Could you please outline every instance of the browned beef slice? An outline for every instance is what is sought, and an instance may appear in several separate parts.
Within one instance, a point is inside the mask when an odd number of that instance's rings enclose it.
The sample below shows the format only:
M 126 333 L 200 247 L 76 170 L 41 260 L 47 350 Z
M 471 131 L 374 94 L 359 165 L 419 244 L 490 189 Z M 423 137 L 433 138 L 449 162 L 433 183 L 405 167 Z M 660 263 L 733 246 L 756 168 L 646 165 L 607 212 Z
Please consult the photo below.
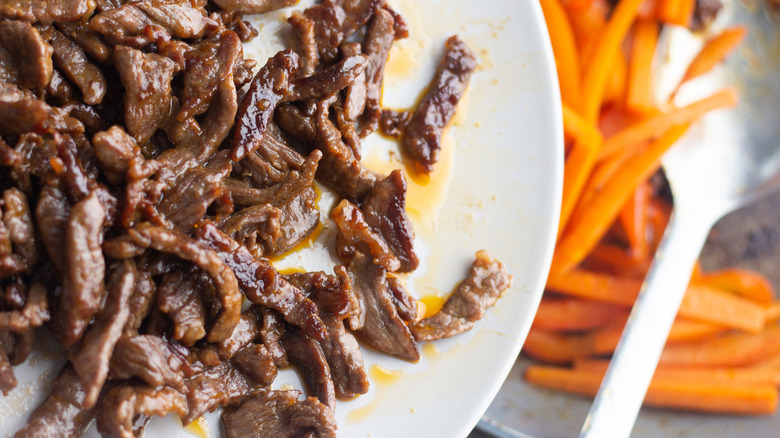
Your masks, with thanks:
M 381 96 L 385 65 L 389 56 L 391 46 L 395 38 L 394 25 L 395 21 L 391 13 L 380 7 L 374 15 L 367 29 L 363 50 L 368 59 L 366 70 L 366 108 L 362 117 L 363 127 L 361 131 L 361 138 L 366 136 L 377 129 L 381 114 Z
M 148 42 L 143 34 L 146 27 L 152 25 L 162 28 L 173 37 L 185 39 L 201 37 L 208 30 L 216 24 L 206 16 L 203 9 L 194 7 L 190 1 L 170 0 L 140 0 L 128 2 L 116 9 L 107 10 L 92 17 L 88 26 L 93 30 L 101 33 L 111 40 L 121 44 L 128 44 L 141 46 Z
M 1 21 L 0 26 L 0 78 L 26 88 L 34 88 L 46 86 L 51 79 L 53 71 L 52 58 L 52 47 L 45 42 L 38 30 L 27 22 L 19 21 Z
M 310 395 L 315 397 L 326 406 L 335 409 L 335 390 L 329 365 L 319 343 L 296 330 L 288 330 L 283 337 L 282 342 L 290 361 L 299 368 L 305 379 Z
M 356 78 L 362 74 L 367 64 L 367 58 L 361 54 L 356 54 L 352 56 L 346 57 L 337 63 L 311 75 L 294 79 L 290 85 L 289 93 L 285 96 L 283 100 L 288 102 L 318 98 L 323 98 L 338 92 L 354 82 Z
M 288 22 L 291 26 L 293 30 L 293 36 L 295 44 L 295 49 L 300 58 L 299 62 L 300 66 L 297 74 L 299 77 L 308 76 L 314 73 L 319 62 L 319 58 L 316 39 L 314 33 L 315 26 L 314 21 L 306 17 L 298 11 L 294 11 L 288 19 Z
M 234 12 L 238 12 L 250 14 L 260 14 L 291 6 L 295 4 L 297 0 L 212 0 L 215 4 L 224 10 Z
M 18 382 L 16 378 L 12 367 L 6 352 L 5 346 L 3 344 L 2 340 L 0 340 L 0 391 L 6 396 L 17 386 Z
M 275 365 L 279 368 L 284 368 L 289 366 L 289 361 L 283 347 L 280 342 L 285 332 L 285 326 L 283 318 L 277 311 L 264 307 L 260 307 L 260 311 L 262 315 L 262 324 L 260 330 L 260 336 L 264 345 L 273 359 Z
M 358 338 L 380 351 L 412 361 L 418 361 L 420 357 L 419 352 L 409 329 L 399 316 L 390 291 L 387 285 L 385 269 L 373 263 L 370 258 L 358 252 L 349 264 L 349 270 L 353 278 L 353 286 L 362 302 L 363 306 L 364 323 L 362 328 L 356 331 Z
M 298 287 L 316 303 L 321 312 L 331 314 L 342 320 L 353 315 L 359 305 L 353 289 L 351 279 L 345 268 L 340 265 L 333 268 L 336 275 L 329 275 L 322 271 L 295 273 L 286 276 L 289 282 Z
M 242 313 L 240 321 L 229 338 L 226 339 L 216 346 L 216 351 L 222 361 L 232 358 L 237 352 L 251 343 L 259 336 L 260 328 L 260 321 L 254 309 L 250 308 Z
M 320 57 L 327 62 L 336 58 L 339 45 L 361 27 L 366 24 L 379 6 L 384 2 L 380 0 L 325 0 L 324 2 L 308 9 L 303 13 L 315 22 L 315 34 L 317 38 Z
M 428 341 L 449 337 L 468 330 L 472 328 L 475 322 L 481 318 L 486 308 L 491 307 L 506 290 L 511 286 L 512 278 L 506 271 L 502 263 L 496 260 L 485 251 L 478 251 L 468 277 L 464 280 L 447 300 L 441 310 L 432 316 L 418 322 L 411 327 L 416 339 Z
M 7 354 L 12 367 L 18 365 L 24 362 L 32 352 L 35 343 L 35 339 L 37 331 L 32 326 L 26 330 L 20 333 L 12 333 L 13 343 L 13 350 Z
M 207 247 L 201 242 L 193 239 L 181 233 L 145 223 L 141 223 L 130 229 L 124 238 L 124 242 L 139 248 L 149 248 L 159 251 L 176 255 L 181 258 L 192 262 L 208 274 L 216 290 L 221 306 L 220 314 L 209 331 L 206 339 L 210 342 L 217 342 L 227 338 L 239 321 L 242 297 L 234 273 L 228 265 L 222 261 L 219 254 Z M 125 257 L 133 253 L 112 253 L 111 256 Z M 111 253 L 112 246 L 108 244 L 105 249 Z
M 59 310 L 55 317 L 61 321 L 61 336 L 64 345 L 71 346 L 81 338 L 87 326 L 100 307 L 104 294 L 103 280 L 105 273 L 105 262 L 101 248 L 103 237 L 103 224 L 105 220 L 105 213 L 96 191 L 92 191 L 88 196 L 74 205 L 70 212 L 65 229 L 64 250 L 68 256 L 66 260 L 66 272 L 63 281 L 63 288 Z
M 31 328 L 40 326 L 50 319 L 48 304 L 47 293 L 45 286 L 39 282 L 35 282 L 30 288 L 26 297 L 22 308 L 18 310 L 12 310 L 0 312 L 0 330 L 7 330 L 17 333 L 21 333 Z
M 236 164 L 238 173 L 252 181 L 256 186 L 260 187 L 285 181 L 293 171 L 300 171 L 305 163 L 304 157 L 292 148 L 287 138 L 273 122 L 269 122 L 263 140 L 255 153 L 247 155 L 244 160 Z M 279 202 L 274 205 L 281 205 Z
M 361 394 L 365 394 L 369 388 L 368 376 L 364 367 L 362 355 L 358 343 L 353 334 L 347 331 L 342 320 L 332 314 L 325 315 L 320 314 L 327 331 L 326 338 L 318 343 L 329 365 L 336 396 L 342 399 L 351 399 Z
M 395 138 L 399 138 L 403 133 L 413 113 L 409 111 L 398 111 L 391 109 L 383 109 L 380 117 L 379 128 L 384 135 Z
M 367 71 L 371 66 L 371 59 L 367 58 L 366 66 L 362 73 L 355 78 L 345 89 L 343 108 L 344 117 L 348 122 L 353 122 L 364 112 L 366 103 L 367 93 L 366 77 Z M 363 48 L 360 43 L 344 43 L 341 47 L 342 57 L 349 58 L 361 53 Z M 340 130 L 344 130 L 341 125 Z
M 110 359 L 110 375 L 112 379 L 129 379 L 136 376 L 151 387 L 169 386 L 180 391 L 185 391 L 182 373 L 190 371 L 187 361 L 188 352 L 184 348 L 170 343 L 157 336 L 147 335 L 118 338 L 114 352 Z
M 101 103 L 108 87 L 106 79 L 101 69 L 91 63 L 83 49 L 75 43 L 55 29 L 52 33 L 51 45 L 54 50 L 53 59 L 62 73 L 81 90 L 83 101 L 91 106 Z
M 418 303 L 407 291 L 399 279 L 395 277 L 388 277 L 387 280 L 388 286 L 392 294 L 393 300 L 400 318 L 408 323 L 412 323 L 416 322 L 418 313 Z
M 58 186 L 48 185 L 42 188 L 36 208 L 35 217 L 42 240 L 55 271 L 61 276 L 65 276 L 67 259 L 65 255 L 65 244 L 62 238 L 65 234 L 71 207 L 66 195 Z
M 363 202 L 362 209 L 366 223 L 373 229 L 377 231 L 393 253 L 400 262 L 399 272 L 409 272 L 415 270 L 419 263 L 413 247 L 415 234 L 411 223 L 406 212 L 405 203 L 407 185 L 401 170 L 395 170 L 385 179 L 377 183 L 372 191 Z
M 456 36 L 451 37 L 446 41 L 444 57 L 440 63 L 432 84 L 419 104 L 406 128 L 402 145 L 405 151 L 415 162 L 417 170 L 423 173 L 430 173 L 438 158 L 441 147 L 441 137 L 442 131 L 450 121 L 455 113 L 456 106 L 468 85 L 470 77 L 477 65 L 475 56 L 462 40 Z
M 226 409 L 222 417 L 223 422 L 227 436 L 233 438 L 256 436 L 263 436 L 283 438 L 300 437 L 312 432 L 322 438 L 335 438 L 337 425 L 333 417 L 331 409 L 324 405 L 315 398 L 310 397 L 303 401 L 298 401 L 299 392 L 295 391 L 267 391 L 250 398 L 239 406 Z
M 299 327 L 306 333 L 317 338 L 322 338 L 324 330 L 316 305 L 310 300 L 296 287 L 291 284 L 269 264 L 259 262 L 242 246 L 221 232 L 212 223 L 205 223 L 197 227 L 197 235 L 200 240 L 214 249 L 225 262 L 235 273 L 241 288 L 249 301 L 274 309 L 280 312 L 288 323 Z
M 319 211 L 316 205 L 317 195 L 314 189 L 309 188 L 281 208 L 281 214 L 278 232 L 273 232 L 270 236 L 279 236 L 262 239 L 265 254 L 269 256 L 275 256 L 283 254 L 311 235 L 320 223 Z
M 23 192 L 16 188 L 10 188 L 3 193 L 3 199 L 4 205 L 2 219 L 6 229 L 7 229 L 10 242 L 12 244 L 13 252 L 17 255 L 27 268 L 35 266 L 39 259 L 38 240 L 34 222 L 26 196 Z
M 168 116 L 171 108 L 171 82 L 174 72 L 175 65 L 169 58 L 153 53 L 144 53 L 139 50 L 124 46 L 116 46 L 114 50 L 114 57 L 121 81 L 125 89 L 124 102 L 124 119 L 128 132 L 140 143 L 146 142 L 162 124 Z
M 55 21 L 60 22 L 75 21 L 89 14 L 94 6 L 90 1 L 86 0 L 0 0 L 0 17 L 15 19 L 22 19 L 26 21 L 48 24 Z
M 263 344 L 250 344 L 235 353 L 230 362 L 242 373 L 250 379 L 260 385 L 271 385 L 277 374 L 277 368 L 271 355 Z
M 179 269 L 165 276 L 158 288 L 156 296 L 157 308 L 168 316 L 174 325 L 173 339 L 177 340 L 188 346 L 192 345 L 206 335 L 206 309 L 201 294 L 200 285 L 200 279 L 195 271 L 187 269 Z
M 298 67 L 298 55 L 289 48 L 269 59 L 265 66 L 260 69 L 252 82 L 248 91 L 239 108 L 234 129 L 233 146 L 231 157 L 234 161 L 238 161 L 247 155 L 253 152 L 262 144 L 266 129 L 272 118 L 275 108 L 287 94 L 291 78 Z
M 52 392 L 47 399 L 32 412 L 26 425 L 15 434 L 15 438 L 38 438 L 77 437 L 82 436 L 94 416 L 94 410 L 87 410 L 82 408 L 84 390 L 80 383 L 78 376 L 71 365 L 66 365 L 55 380 Z
M 0 133 L 5 134 L 20 134 L 40 129 L 52 113 L 52 108 L 44 102 L 38 99 L 31 93 L 23 91 L 9 83 L 0 80 Z
M 87 331 L 83 339 L 69 356 L 78 375 L 82 386 L 85 390 L 83 407 L 90 408 L 96 403 L 99 394 L 108 375 L 109 363 L 115 346 L 121 335 L 129 316 L 128 301 L 134 290 L 136 271 L 135 265 L 130 261 L 125 260 L 118 263 L 108 270 L 106 285 L 108 293 L 104 306 L 98 313 L 94 322 Z
M 343 260 L 347 261 L 357 252 L 371 254 L 373 263 L 381 265 L 384 269 L 392 272 L 398 270 L 401 266 L 399 259 L 395 256 L 385 240 L 367 223 L 361 210 L 355 205 L 346 200 L 342 200 L 332 211 L 331 218 L 337 226 L 339 232 L 337 244 L 337 251 Z
M 137 274 L 133 293 L 128 303 L 129 313 L 128 319 L 123 329 L 123 335 L 130 336 L 137 334 L 142 323 L 152 308 L 152 301 L 155 291 L 155 284 L 150 273 L 145 271 L 142 267 Z
M 229 216 L 220 226 L 221 230 L 233 239 L 240 243 L 245 247 L 258 259 L 264 255 L 265 251 L 262 245 L 264 239 L 270 238 L 275 239 L 280 237 L 280 222 L 282 215 L 282 210 L 269 204 L 261 204 L 243 209 Z M 249 190 L 258 190 L 249 188 Z
M 114 184 L 118 184 L 122 183 L 133 159 L 142 159 L 141 151 L 134 138 L 127 134 L 121 126 L 112 126 L 109 130 L 97 133 L 93 138 L 92 142 L 96 158 L 103 172 L 109 180 Z
M 112 388 L 101 401 L 100 408 L 97 414 L 97 427 L 101 436 L 112 437 L 131 438 L 135 436 L 135 420 L 140 416 L 165 416 L 170 413 L 175 413 L 183 417 L 187 411 L 186 399 L 183 394 L 170 387 L 154 388 L 130 385 Z
M 166 191 L 163 199 L 159 206 L 159 212 L 173 223 L 174 228 L 183 232 L 189 232 L 194 224 L 203 218 L 209 206 L 223 194 L 224 186 L 221 181 L 230 171 L 230 166 L 214 169 L 192 168 L 179 178 L 171 189 Z
M 94 59 L 103 64 L 109 64 L 112 60 L 112 50 L 103 40 L 100 34 L 93 30 L 89 29 L 87 23 L 78 21 L 76 22 L 61 23 L 63 22 L 56 23 L 56 28 L 78 44 L 88 54 Z
M 251 391 L 255 386 L 254 382 L 251 382 L 229 362 L 224 362 L 215 366 L 205 367 L 185 382 L 188 389 L 187 393 L 187 401 L 188 411 L 187 415 L 182 417 L 182 423 L 187 424 L 208 412 L 212 411 L 218 407 L 236 405 L 251 395 Z

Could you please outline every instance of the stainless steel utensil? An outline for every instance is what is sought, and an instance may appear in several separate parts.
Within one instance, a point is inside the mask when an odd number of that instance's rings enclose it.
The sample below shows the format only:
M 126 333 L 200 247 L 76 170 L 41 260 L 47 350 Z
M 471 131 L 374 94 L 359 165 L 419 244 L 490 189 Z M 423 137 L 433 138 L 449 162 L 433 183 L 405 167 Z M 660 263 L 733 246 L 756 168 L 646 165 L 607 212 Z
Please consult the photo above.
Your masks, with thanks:
M 740 102 L 736 110 L 714 112 L 692 128 L 683 140 L 664 156 L 663 166 L 674 195 L 674 210 L 670 222 L 614 355 L 604 380 L 583 427 L 581 438 L 617 438 L 629 436 L 690 277 L 695 262 L 712 225 L 725 214 L 756 199 L 780 186 L 780 36 L 780 23 L 770 23 L 760 2 L 734 2 L 728 4 L 718 19 L 717 27 L 741 24 L 749 26 L 749 36 L 737 53 L 710 75 L 702 86 L 709 91 L 731 85 L 739 90 Z M 663 61 L 670 65 L 679 65 L 677 57 L 685 50 L 684 37 L 672 28 L 665 36 L 669 54 Z

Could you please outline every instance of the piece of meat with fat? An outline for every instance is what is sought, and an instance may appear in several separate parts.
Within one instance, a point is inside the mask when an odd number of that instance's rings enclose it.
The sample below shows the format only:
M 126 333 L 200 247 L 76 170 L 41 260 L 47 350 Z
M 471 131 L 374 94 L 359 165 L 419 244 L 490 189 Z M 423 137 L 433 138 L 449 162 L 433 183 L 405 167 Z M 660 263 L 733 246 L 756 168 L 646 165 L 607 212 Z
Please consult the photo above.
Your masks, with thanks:
M 359 339 L 382 352 L 415 362 L 420 359 L 420 354 L 409 328 L 399 316 L 390 290 L 387 284 L 386 270 L 382 267 L 373 263 L 370 258 L 361 253 L 355 253 L 348 267 L 350 274 L 353 278 L 353 286 L 362 304 L 362 312 L 364 320 L 363 327 L 355 332 Z
M 181 417 L 185 415 L 187 411 L 186 397 L 181 392 L 169 387 L 156 388 L 141 386 L 123 385 L 112 388 L 101 401 L 101 406 L 97 413 L 97 428 L 101 436 L 124 438 L 135 438 L 135 420 L 139 417 L 158 416 L 162 417 L 174 412 Z
M 212 0 L 214 4 L 215 4 L 224 10 L 249 14 L 262 14 L 294 5 L 297 0 Z
M 287 330 L 282 339 L 282 343 L 289 359 L 294 365 L 298 367 L 305 380 L 310 395 L 317 398 L 325 406 L 335 409 L 336 396 L 335 389 L 329 365 L 321 347 L 317 341 L 296 330 Z
M 92 63 L 83 49 L 60 32 L 53 29 L 51 33 L 51 44 L 54 51 L 53 59 L 60 71 L 74 84 L 79 88 L 84 102 L 90 105 L 95 105 L 101 103 L 107 91 L 108 85 L 106 78 L 100 68 Z
M 206 336 L 206 308 L 201 292 L 203 286 L 201 277 L 198 272 L 193 272 L 193 269 L 186 269 L 182 268 L 164 276 L 156 291 L 156 305 L 158 309 L 169 317 L 173 323 L 174 330 L 171 338 L 189 346 Z
M 50 81 L 53 73 L 52 48 L 44 39 L 38 30 L 29 23 L 22 21 L 1 21 L 0 26 L 0 79 L 13 83 L 21 87 L 30 89 L 46 86 Z
M 478 251 L 468 276 L 447 299 L 439 312 L 412 325 L 412 332 L 416 339 L 422 341 L 430 341 L 453 336 L 468 330 L 472 328 L 477 320 L 481 318 L 487 308 L 493 306 L 506 290 L 511 287 L 512 277 L 507 273 L 503 264 L 484 251 Z
M 94 7 L 94 3 L 87 0 L 0 0 L 0 17 L 7 19 L 18 19 L 34 23 L 49 24 L 53 22 L 64 22 L 75 21 L 85 17 L 91 13 Z
M 118 339 L 113 354 L 110 359 L 110 378 L 117 380 L 125 380 L 133 378 L 138 378 L 151 387 L 168 386 L 182 392 L 186 391 L 183 375 L 193 372 L 188 364 L 189 353 L 184 347 L 168 342 L 159 337 L 150 335 L 140 335 L 129 337 L 122 337 Z
M 471 76 L 477 66 L 476 57 L 463 41 L 456 35 L 451 37 L 446 41 L 444 54 L 431 85 L 415 110 L 405 130 L 402 143 L 403 150 L 412 158 L 418 171 L 427 175 L 433 170 L 433 166 L 438 160 L 441 147 L 441 138 L 442 132 L 454 116 L 457 104 L 467 88 Z
M 359 29 L 366 24 L 378 8 L 383 4 L 383 0 L 326 0 L 319 4 L 304 10 L 304 15 L 315 22 L 315 34 L 320 58 L 326 62 L 330 62 L 337 57 L 338 49 L 342 42 L 351 36 Z
M 337 425 L 333 417 L 332 410 L 313 397 L 299 401 L 299 391 L 263 391 L 248 399 L 238 406 L 229 408 L 224 411 L 222 418 L 226 433 L 229 438 L 235 438 L 251 436 L 263 436 L 283 438 L 291 438 L 303 436 L 317 436 L 323 438 L 335 438 Z
M 358 207 L 347 200 L 343 200 L 331 211 L 331 218 L 337 226 L 339 233 L 337 239 L 337 251 L 342 260 L 349 261 L 357 251 L 371 255 L 373 263 L 380 265 L 386 270 L 392 272 L 397 271 L 401 266 L 401 262 L 393 253 L 385 240 L 374 230 L 370 226 L 365 219 L 364 215 Z

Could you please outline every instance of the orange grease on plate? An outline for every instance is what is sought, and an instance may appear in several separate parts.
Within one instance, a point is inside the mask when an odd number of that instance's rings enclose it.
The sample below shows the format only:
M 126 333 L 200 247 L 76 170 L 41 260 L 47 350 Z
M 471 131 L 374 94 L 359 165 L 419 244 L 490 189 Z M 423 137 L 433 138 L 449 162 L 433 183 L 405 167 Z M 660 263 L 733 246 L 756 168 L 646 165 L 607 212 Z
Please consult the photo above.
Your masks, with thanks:
M 350 424 L 362 421 L 366 419 L 375 411 L 377 407 L 382 405 L 382 386 L 391 385 L 397 381 L 404 373 L 402 370 L 390 370 L 378 364 L 374 364 L 369 367 L 368 373 L 373 385 L 377 386 L 377 393 L 374 399 L 366 405 L 349 412 L 347 416 L 347 423 Z
M 208 423 L 203 417 L 199 417 L 199 418 L 183 428 L 187 431 L 187 432 L 200 438 L 211 438 L 210 429 Z

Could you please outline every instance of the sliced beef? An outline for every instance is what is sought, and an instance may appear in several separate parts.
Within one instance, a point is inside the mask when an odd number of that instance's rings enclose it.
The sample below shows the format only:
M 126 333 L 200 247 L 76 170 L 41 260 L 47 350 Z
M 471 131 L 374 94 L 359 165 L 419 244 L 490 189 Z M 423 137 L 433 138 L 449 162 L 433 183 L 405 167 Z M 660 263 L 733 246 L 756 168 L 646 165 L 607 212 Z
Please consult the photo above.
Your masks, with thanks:
M 57 30 L 53 30 L 52 34 L 51 43 L 54 50 L 53 59 L 62 73 L 74 84 L 79 88 L 84 102 L 90 105 L 95 105 L 101 103 L 107 91 L 107 81 L 101 69 L 91 63 L 83 49 Z
M 248 399 L 239 406 L 226 409 L 222 416 L 227 436 L 231 438 L 254 436 L 263 436 L 283 438 L 291 438 L 305 436 L 317 436 L 323 438 L 335 438 L 337 425 L 330 409 L 315 398 L 310 397 L 303 401 L 298 401 L 299 393 L 295 391 L 264 391 Z
M 258 148 L 263 141 L 267 126 L 271 120 L 276 107 L 288 93 L 290 85 L 290 81 L 298 67 L 298 55 L 289 48 L 269 59 L 265 66 L 260 69 L 251 84 L 238 110 L 237 119 L 234 129 L 233 146 L 231 157 L 233 161 L 238 161 Z
M 65 254 L 65 243 L 62 238 L 66 234 L 66 230 L 71 211 L 71 206 L 64 191 L 60 187 L 53 185 L 46 185 L 41 190 L 35 213 L 35 217 L 41 238 L 53 266 L 60 277 L 64 276 L 67 268 L 67 258 Z
M 133 159 L 143 159 L 141 151 L 133 137 L 126 133 L 122 127 L 118 126 L 112 126 L 109 130 L 97 133 L 93 138 L 92 142 L 96 158 L 103 172 L 112 184 L 119 184 L 125 181 L 126 175 Z
M 76 372 L 85 391 L 83 407 L 90 408 L 97 402 L 98 396 L 108 375 L 109 362 L 114 351 L 114 347 L 122 334 L 123 329 L 129 317 L 129 311 L 128 302 L 134 290 L 136 273 L 135 265 L 130 261 L 125 260 L 117 263 L 108 271 L 106 285 L 108 292 L 105 304 L 101 310 L 97 313 L 95 321 L 87 331 L 83 339 L 69 356 Z
M 306 382 L 310 395 L 315 397 L 326 406 L 335 409 L 335 390 L 329 365 L 319 343 L 296 330 L 288 330 L 281 341 L 291 362 L 299 368 Z
M 381 133 L 389 137 L 396 138 L 400 138 L 402 135 L 412 116 L 412 112 L 408 111 L 399 111 L 391 109 L 383 109 L 380 117 L 379 126 Z
M 285 351 L 281 344 L 281 340 L 285 331 L 285 325 L 283 317 L 277 311 L 264 307 L 260 307 L 258 311 L 262 314 L 262 324 L 260 330 L 260 336 L 264 345 L 268 351 L 277 367 L 282 368 L 289 366 L 289 361 Z
M 308 76 L 315 72 L 319 61 L 318 48 L 314 32 L 315 26 L 314 21 L 308 18 L 298 11 L 294 11 L 288 19 L 288 22 L 292 27 L 296 53 L 299 55 L 299 68 L 297 74 L 299 77 Z
M 16 378 L 2 341 L 0 341 L 0 391 L 6 396 L 17 386 L 18 382 Z
M 417 321 L 418 309 L 418 303 L 406 290 L 404 286 L 398 278 L 388 276 L 387 279 L 388 286 L 392 294 L 393 302 L 401 319 L 408 323 L 413 323 Z
M 325 339 L 319 342 L 320 347 L 328 363 L 335 390 L 335 395 L 341 399 L 351 399 L 361 394 L 365 394 L 369 388 L 368 376 L 363 364 L 362 354 L 357 341 L 353 334 L 347 331 L 342 320 L 332 314 L 320 315 L 327 330 Z
M 397 271 L 401 266 L 399 259 L 395 256 L 385 240 L 375 231 L 369 225 L 360 209 L 355 205 L 346 200 L 342 200 L 332 211 L 331 216 L 339 231 L 337 243 L 337 250 L 341 259 L 349 261 L 357 251 L 372 255 L 372 262 L 380 265 L 387 271 Z
M 275 238 L 263 238 L 263 245 L 264 251 L 267 256 L 277 256 L 285 253 L 311 235 L 320 223 L 319 213 L 316 203 L 318 195 L 313 188 L 309 188 L 281 208 L 281 214 L 279 222 L 279 229 L 272 232 L 270 236 L 279 236 Z
M 382 4 L 383 0 L 326 0 L 320 4 L 305 10 L 304 15 L 315 22 L 315 33 L 318 43 L 319 56 L 328 63 L 337 57 L 337 50 L 341 43 L 348 38 L 361 27 L 366 24 L 374 13 Z
M 360 115 L 364 112 L 366 104 L 367 92 L 367 86 L 366 82 L 367 72 L 371 66 L 371 59 L 367 57 L 366 67 L 363 72 L 354 79 L 345 89 L 343 108 L 344 118 L 350 122 L 355 122 Z M 344 43 L 341 47 L 341 52 L 343 57 L 348 58 L 356 56 L 361 53 L 362 47 L 360 43 Z M 341 125 L 340 130 L 345 131 Z
M 36 98 L 32 93 L 23 91 L 9 83 L 0 80 L 0 134 L 20 134 L 32 131 L 41 131 L 44 127 L 44 123 L 48 120 L 52 113 L 52 108 L 44 102 Z
M 188 411 L 186 415 L 182 417 L 182 423 L 188 424 L 204 414 L 217 408 L 240 404 L 244 400 L 251 395 L 251 391 L 257 386 L 229 362 L 224 362 L 213 366 L 206 366 L 185 382 L 187 389 L 187 401 Z
M 152 302 L 156 287 L 151 274 L 144 269 L 143 265 L 137 272 L 135 284 L 133 292 L 128 302 L 128 311 L 129 315 L 122 332 L 126 336 L 136 335 L 143 321 L 149 313 L 152 307 Z
M 322 271 L 294 273 L 286 276 L 287 280 L 300 289 L 316 303 L 321 313 L 329 314 L 341 319 L 349 318 L 359 310 L 359 303 L 352 287 L 352 280 L 344 266 L 339 265 L 333 268 L 335 275 L 329 275 Z
M 157 290 L 157 308 L 171 319 L 174 326 L 173 339 L 179 341 L 188 346 L 192 345 L 206 335 L 206 310 L 204 301 L 201 294 L 201 279 L 197 272 L 189 269 L 178 269 L 164 277 Z
M 289 91 L 283 100 L 287 102 L 323 98 L 336 93 L 345 88 L 352 83 L 363 73 L 367 63 L 367 58 L 361 54 L 356 54 L 352 56 L 346 57 L 337 63 L 311 75 L 294 79 L 291 83 Z
M 40 256 L 38 246 L 38 239 L 32 213 L 29 206 L 26 195 L 21 191 L 15 187 L 7 190 L 3 193 L 3 200 L 4 206 L 2 216 L 3 223 L 8 233 L 8 237 L 12 247 L 13 251 L 24 265 L 27 270 L 36 265 Z
M 21 21 L 1 21 L 0 26 L 0 78 L 24 88 L 34 88 L 47 86 L 53 74 L 52 53 L 52 47 L 46 43 L 38 30 L 29 23 Z M 2 9 L 2 3 L 0 3 L 0 12 Z
M 87 0 L 0 0 L 0 17 L 10 19 L 19 19 L 31 22 L 38 22 L 44 24 L 49 24 L 55 21 L 60 22 L 64 22 L 75 21 L 86 16 L 92 11 L 93 3 Z
M 79 21 L 74 22 L 62 22 L 56 23 L 56 28 L 81 47 L 90 57 L 103 64 L 107 64 L 111 63 L 113 54 L 111 48 L 103 40 L 101 34 L 89 28 L 87 24 Z
M 18 310 L 11 310 L 0 312 L 0 330 L 6 330 L 16 333 L 22 333 L 32 328 L 40 326 L 49 321 L 50 317 L 46 288 L 41 282 L 34 282 L 30 288 L 27 295 L 24 299 L 23 307 Z
M 365 137 L 377 129 L 381 115 L 381 96 L 384 73 L 384 68 L 389 56 L 391 47 L 395 37 L 394 25 L 395 21 L 391 13 L 385 9 L 380 8 L 374 15 L 367 29 L 363 50 L 368 59 L 366 70 L 366 104 L 362 119 L 363 126 L 360 133 L 361 137 Z
M 277 109 L 274 120 L 282 131 L 299 142 L 309 146 L 314 145 L 317 140 L 317 129 L 316 122 L 314 117 L 306 114 L 299 108 L 292 104 L 282 104 Z
M 457 104 L 468 85 L 470 77 L 477 65 L 475 56 L 462 40 L 457 35 L 451 37 L 446 41 L 444 57 L 440 63 L 433 81 L 430 87 L 416 109 L 405 130 L 402 146 L 405 152 L 414 160 L 416 169 L 422 173 L 430 173 L 438 159 L 441 143 L 442 131 L 454 116 Z
M 296 0 L 212 0 L 216 5 L 225 10 L 233 12 L 237 12 L 251 14 L 260 14 L 295 5 Z
M 153 53 L 144 53 L 126 46 L 116 46 L 114 50 L 114 58 L 121 81 L 125 89 L 124 104 L 124 117 L 125 125 L 129 133 L 140 143 L 146 142 L 162 124 L 169 115 L 171 108 L 171 81 L 173 77 L 175 65 L 173 61 L 163 56 Z
M 189 232 L 194 224 L 203 218 L 211 204 L 223 195 L 224 186 L 221 181 L 230 171 L 230 167 L 211 169 L 206 169 L 194 167 L 189 170 L 176 181 L 175 185 L 164 193 L 164 197 L 159 206 L 159 212 L 173 223 L 174 228 L 185 233 Z
M 277 374 L 277 368 L 270 353 L 263 344 L 250 344 L 235 353 L 230 362 L 243 374 L 249 379 L 263 386 L 271 385 Z
M 216 351 L 221 360 L 227 360 L 233 357 L 237 352 L 250 344 L 259 336 L 260 328 L 260 321 L 257 314 L 252 307 L 242 313 L 239 323 L 233 331 L 231 336 L 216 346 Z
M 131 438 L 135 437 L 135 421 L 137 417 L 164 416 L 173 413 L 183 416 L 187 413 L 186 397 L 174 389 L 165 387 L 157 388 L 127 385 L 113 388 L 108 392 L 101 402 L 101 406 L 97 414 L 97 428 L 102 436 L 111 437 Z
M 409 329 L 399 315 L 393 300 L 392 294 L 387 284 L 387 278 L 385 269 L 373 263 L 370 258 L 360 253 L 356 253 L 349 265 L 349 271 L 353 278 L 353 286 L 362 303 L 364 323 L 361 329 L 355 332 L 358 338 L 382 352 L 413 361 L 418 361 L 420 357 L 419 352 Z
M 220 226 L 221 230 L 248 249 L 255 258 L 261 258 L 265 253 L 263 246 L 264 239 L 277 239 L 281 237 L 280 233 L 281 229 L 280 223 L 282 215 L 282 210 L 269 204 L 261 204 L 243 209 L 229 216 Z
M 447 300 L 441 310 L 435 314 L 414 324 L 411 328 L 416 339 L 428 341 L 449 337 L 471 329 L 476 321 L 480 319 L 487 308 L 493 306 L 499 297 L 511 286 L 512 278 L 506 271 L 502 263 L 496 260 L 485 251 L 478 251 L 468 277 L 464 280 Z
M 191 371 L 187 361 L 188 357 L 187 350 L 170 343 L 159 337 L 150 335 L 139 335 L 131 337 L 122 337 L 118 339 L 113 354 L 110 359 L 110 374 L 113 379 L 125 380 L 135 377 L 141 380 L 151 387 L 168 386 L 181 391 L 186 391 L 182 374 Z
M 290 178 L 292 172 L 299 172 L 307 165 L 311 167 L 311 163 L 306 163 L 304 157 L 292 148 L 288 139 L 272 121 L 267 127 L 263 140 L 255 153 L 247 155 L 245 159 L 235 165 L 237 173 L 257 187 L 263 187 L 284 182 Z M 286 201 L 276 202 L 275 205 L 280 205 Z M 315 158 L 309 156 L 310 161 Z

